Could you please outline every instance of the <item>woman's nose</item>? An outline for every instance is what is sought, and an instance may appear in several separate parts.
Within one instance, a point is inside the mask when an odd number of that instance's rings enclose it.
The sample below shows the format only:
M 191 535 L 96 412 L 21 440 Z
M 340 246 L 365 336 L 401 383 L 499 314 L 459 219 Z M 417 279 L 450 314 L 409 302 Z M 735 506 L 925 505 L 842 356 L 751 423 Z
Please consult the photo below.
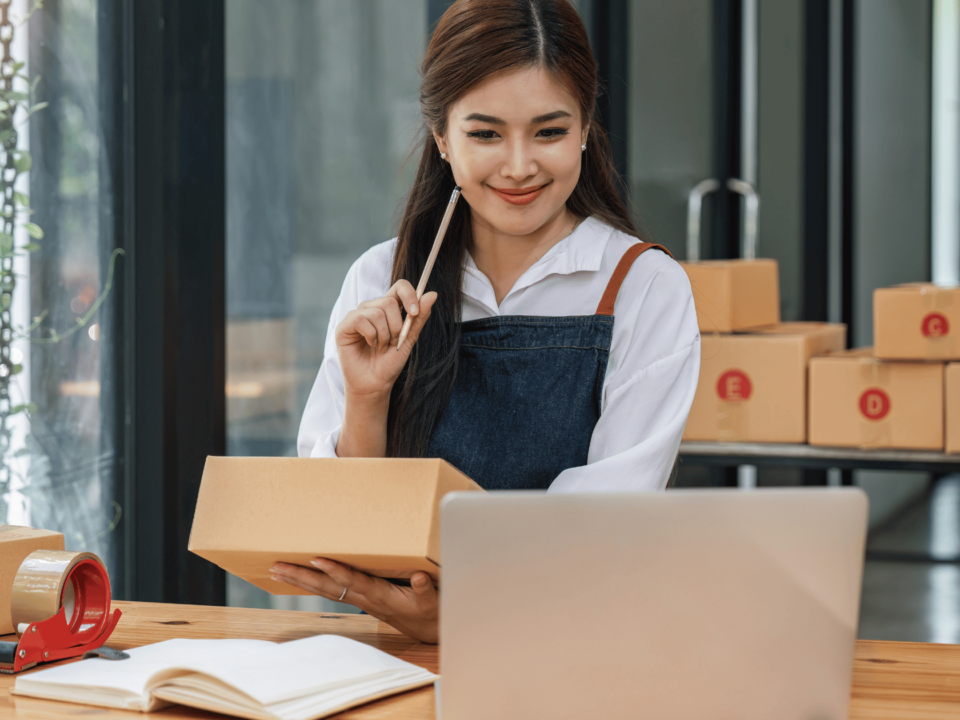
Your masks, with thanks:
M 537 175 L 537 164 L 533 156 L 532 149 L 523 139 L 518 139 L 508 145 L 507 155 L 501 170 L 501 176 L 515 180 L 520 180 Z

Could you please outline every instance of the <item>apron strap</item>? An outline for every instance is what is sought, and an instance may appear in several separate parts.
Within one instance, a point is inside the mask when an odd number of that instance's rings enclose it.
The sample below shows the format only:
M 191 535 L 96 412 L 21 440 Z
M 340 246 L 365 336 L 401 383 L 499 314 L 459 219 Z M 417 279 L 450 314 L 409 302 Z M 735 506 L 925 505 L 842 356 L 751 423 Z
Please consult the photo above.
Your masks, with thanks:
M 672 258 L 672 254 L 662 245 L 650 243 L 639 243 L 633 245 L 625 252 L 614 271 L 602 297 L 595 314 L 610 316 L 614 315 L 614 305 L 620 288 L 634 261 L 644 252 L 650 249 L 657 249 L 665 253 Z

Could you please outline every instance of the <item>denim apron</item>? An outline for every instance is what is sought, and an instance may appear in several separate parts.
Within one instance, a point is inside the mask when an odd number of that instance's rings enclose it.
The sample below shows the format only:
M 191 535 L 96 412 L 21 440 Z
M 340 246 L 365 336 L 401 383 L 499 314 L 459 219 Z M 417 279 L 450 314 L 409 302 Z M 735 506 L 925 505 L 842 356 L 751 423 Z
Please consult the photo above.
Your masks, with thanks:
M 592 433 L 600 416 L 602 392 L 612 339 L 614 303 L 623 280 L 636 258 L 651 247 L 669 254 L 662 246 L 641 242 L 630 247 L 618 263 L 594 315 L 563 317 L 515 316 L 493 317 L 462 323 L 459 366 L 451 398 L 430 441 L 429 456 L 443 458 L 486 489 L 546 489 L 561 472 L 569 468 L 586 465 Z

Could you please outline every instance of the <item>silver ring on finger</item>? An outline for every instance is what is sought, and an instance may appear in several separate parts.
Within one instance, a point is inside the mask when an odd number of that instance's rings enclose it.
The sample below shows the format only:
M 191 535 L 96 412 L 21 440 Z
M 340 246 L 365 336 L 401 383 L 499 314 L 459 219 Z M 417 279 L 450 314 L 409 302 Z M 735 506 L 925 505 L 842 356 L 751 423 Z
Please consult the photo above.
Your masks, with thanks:
M 343 600 L 347 593 L 348 589 L 344 586 L 343 591 L 338 599 L 338 602 Z

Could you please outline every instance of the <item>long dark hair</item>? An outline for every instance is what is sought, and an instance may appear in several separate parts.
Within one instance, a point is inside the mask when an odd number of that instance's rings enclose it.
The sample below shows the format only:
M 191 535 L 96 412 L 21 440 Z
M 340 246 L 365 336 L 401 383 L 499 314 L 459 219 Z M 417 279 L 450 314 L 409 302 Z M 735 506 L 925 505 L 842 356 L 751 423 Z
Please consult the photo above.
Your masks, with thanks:
M 605 133 L 594 120 L 598 88 L 597 71 L 586 30 L 575 8 L 566 0 L 456 0 L 444 14 L 435 29 L 423 63 L 420 102 L 427 130 L 415 180 L 404 210 L 392 270 L 393 283 L 404 277 L 415 284 L 424 266 L 454 184 L 453 174 L 433 141 L 432 133 L 445 134 L 449 110 L 463 95 L 496 75 L 537 66 L 552 74 L 578 101 L 583 125 L 590 127 L 579 180 L 566 205 L 579 218 L 592 216 L 617 229 L 634 236 L 639 235 L 618 192 L 618 179 Z M 436 291 L 439 297 L 404 369 L 394 385 L 389 406 L 387 454 L 394 457 L 425 457 L 433 432 L 449 400 L 456 376 L 459 352 L 464 256 L 472 241 L 470 207 L 462 200 L 456 209 L 425 291 Z

